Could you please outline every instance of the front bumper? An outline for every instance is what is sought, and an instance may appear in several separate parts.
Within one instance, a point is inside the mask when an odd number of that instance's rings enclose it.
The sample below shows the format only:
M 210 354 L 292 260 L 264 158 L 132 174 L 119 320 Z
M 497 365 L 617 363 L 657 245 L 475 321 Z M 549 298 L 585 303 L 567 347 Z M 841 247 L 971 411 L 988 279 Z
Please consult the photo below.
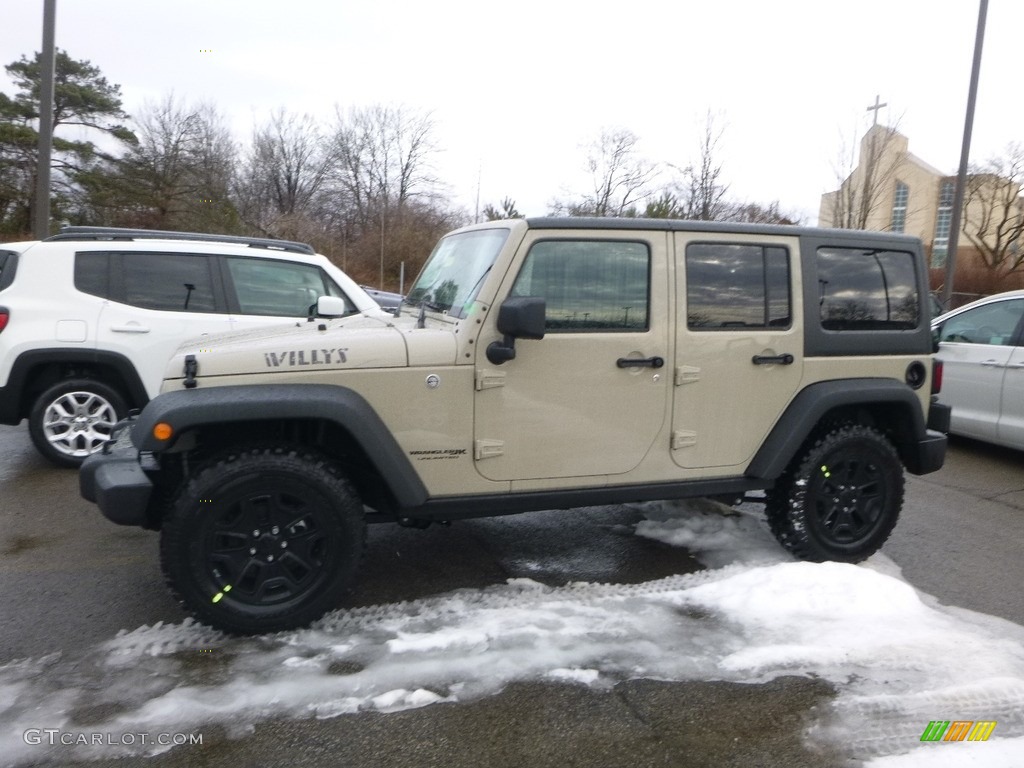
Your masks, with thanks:
M 126 429 L 112 445 L 86 459 L 79 471 L 80 495 L 85 499 L 96 504 L 107 519 L 121 525 L 147 527 L 147 514 L 153 490 L 153 484 L 140 465 L 137 450 L 130 439 L 130 429 Z

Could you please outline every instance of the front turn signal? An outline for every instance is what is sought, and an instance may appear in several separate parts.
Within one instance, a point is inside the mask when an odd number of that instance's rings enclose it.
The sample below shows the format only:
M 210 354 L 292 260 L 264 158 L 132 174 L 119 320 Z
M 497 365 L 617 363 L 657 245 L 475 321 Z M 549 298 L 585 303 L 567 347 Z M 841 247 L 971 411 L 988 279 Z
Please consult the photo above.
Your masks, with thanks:
M 165 441 L 170 439 L 174 432 L 173 427 L 169 424 L 164 422 L 160 422 L 153 426 L 152 433 L 155 439 L 162 441 Z

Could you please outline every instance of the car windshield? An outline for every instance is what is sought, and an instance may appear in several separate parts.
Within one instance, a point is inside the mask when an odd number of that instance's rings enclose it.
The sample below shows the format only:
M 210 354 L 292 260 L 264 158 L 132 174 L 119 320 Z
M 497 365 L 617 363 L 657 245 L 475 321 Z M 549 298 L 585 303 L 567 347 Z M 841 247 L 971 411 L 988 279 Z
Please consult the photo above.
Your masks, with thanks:
M 405 301 L 415 306 L 423 305 L 429 309 L 445 313 L 457 318 L 465 317 L 483 282 L 508 236 L 509 230 L 501 228 L 465 232 L 445 237 L 438 243 Z

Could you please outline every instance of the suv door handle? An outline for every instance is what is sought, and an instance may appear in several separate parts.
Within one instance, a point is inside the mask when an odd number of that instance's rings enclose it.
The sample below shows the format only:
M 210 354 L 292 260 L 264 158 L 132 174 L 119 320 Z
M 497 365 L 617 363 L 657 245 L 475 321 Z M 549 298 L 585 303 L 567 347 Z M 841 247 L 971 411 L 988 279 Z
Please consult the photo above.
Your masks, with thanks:
M 772 356 L 756 355 L 752 357 L 752 363 L 756 365 L 790 365 L 794 363 L 794 356 L 789 353 Z
M 1007 366 L 999 361 L 993 359 L 989 359 L 980 363 L 981 366 L 988 367 L 1005 367 Z
M 658 356 L 646 358 L 619 358 L 616 362 L 617 368 L 644 367 L 648 367 L 657 369 L 663 367 L 665 362 L 663 358 Z
M 128 324 L 126 325 L 119 325 L 111 326 L 111 331 L 125 333 L 149 333 L 151 328 L 136 324 Z

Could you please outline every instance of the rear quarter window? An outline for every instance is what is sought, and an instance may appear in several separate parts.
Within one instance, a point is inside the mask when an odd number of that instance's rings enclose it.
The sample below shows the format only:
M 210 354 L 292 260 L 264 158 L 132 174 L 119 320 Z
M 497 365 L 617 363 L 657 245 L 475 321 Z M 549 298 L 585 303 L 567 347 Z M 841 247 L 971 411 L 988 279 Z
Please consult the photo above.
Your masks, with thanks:
M 0 292 L 12 284 L 15 275 L 17 263 L 17 252 L 0 250 Z
M 821 327 L 828 331 L 910 330 L 918 326 L 921 311 L 914 255 L 904 251 L 880 249 L 833 247 L 822 247 L 817 250 L 818 300 Z

